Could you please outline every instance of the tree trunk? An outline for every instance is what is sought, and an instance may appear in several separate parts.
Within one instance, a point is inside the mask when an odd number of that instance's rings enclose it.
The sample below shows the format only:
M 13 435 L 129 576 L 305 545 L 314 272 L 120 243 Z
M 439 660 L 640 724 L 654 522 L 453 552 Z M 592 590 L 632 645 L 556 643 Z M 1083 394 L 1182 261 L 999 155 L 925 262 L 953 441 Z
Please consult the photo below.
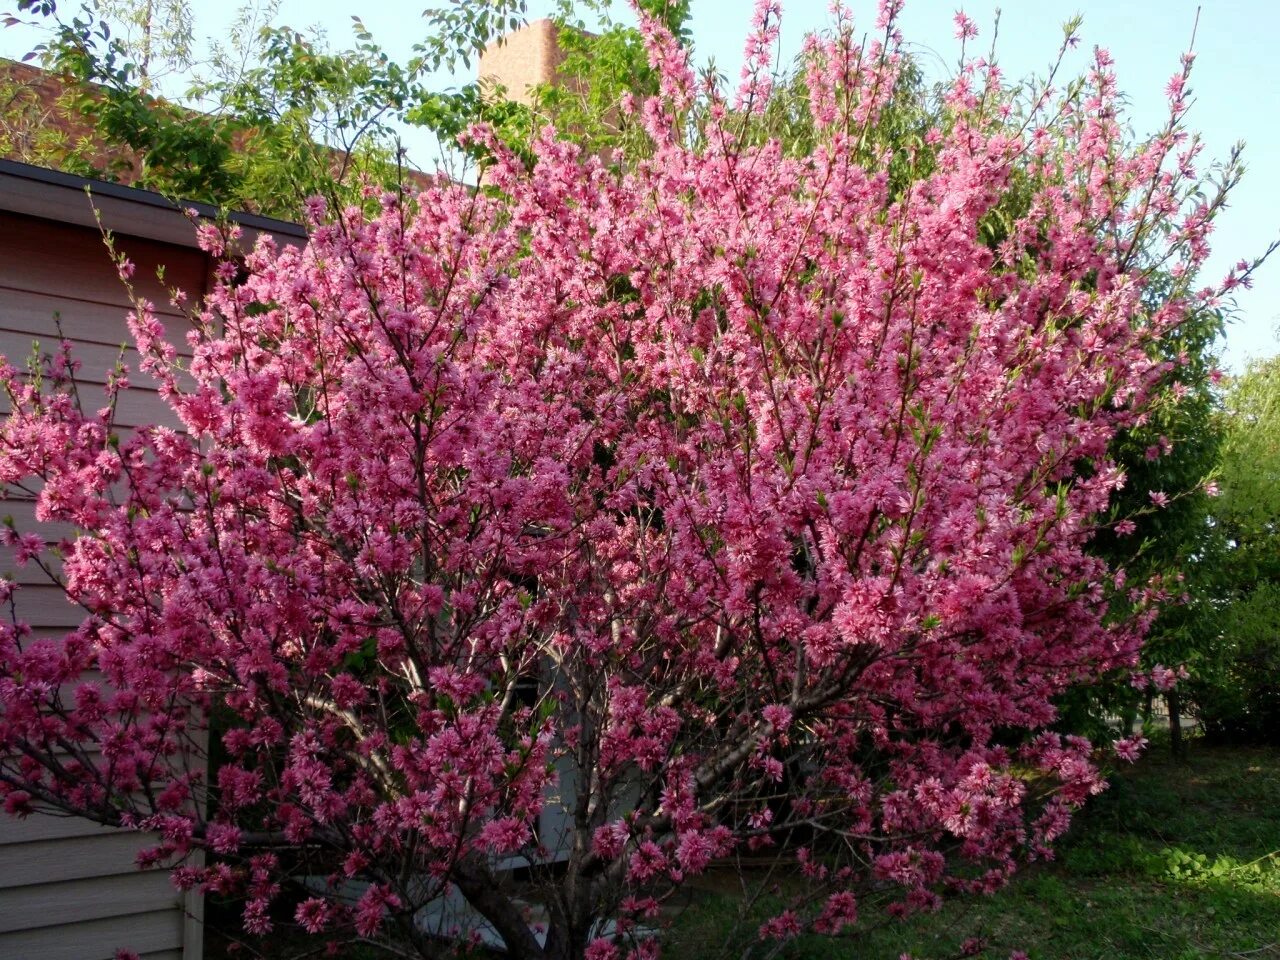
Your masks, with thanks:
M 473 908 L 485 917 L 502 938 L 507 948 L 507 955 L 515 960 L 543 960 L 547 955 L 526 922 L 522 909 L 499 890 L 496 880 L 485 867 L 475 864 L 459 864 L 452 875 L 456 885 Z
M 1184 756 L 1185 748 L 1182 735 L 1180 695 L 1176 689 L 1170 689 L 1166 695 L 1166 699 L 1168 710 L 1171 749 L 1174 756 L 1180 758 Z
M 1121 728 L 1126 736 L 1132 737 L 1140 731 L 1140 709 L 1139 704 L 1135 701 L 1131 701 L 1122 707 L 1121 720 Z

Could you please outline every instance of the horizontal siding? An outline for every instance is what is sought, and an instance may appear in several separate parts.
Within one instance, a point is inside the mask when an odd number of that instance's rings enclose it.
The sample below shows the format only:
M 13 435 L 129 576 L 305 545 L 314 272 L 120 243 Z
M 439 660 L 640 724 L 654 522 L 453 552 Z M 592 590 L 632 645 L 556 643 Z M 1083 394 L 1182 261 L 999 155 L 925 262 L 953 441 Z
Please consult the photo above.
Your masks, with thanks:
M 129 308 L 130 299 L 99 233 L 89 229 L 68 227 L 38 219 L 7 214 L 0 220 L 0 288 L 17 291 L 54 292 L 66 298 Z M 117 247 L 134 261 L 135 271 L 132 281 L 136 294 L 153 302 L 159 308 L 169 308 L 169 288 L 178 287 L 194 298 L 204 289 L 207 262 L 201 253 L 137 238 L 118 236 Z M 164 266 L 164 283 L 157 279 L 157 267 Z
M 124 364 L 131 389 L 137 391 L 157 391 L 160 386 L 159 381 L 141 369 L 141 355 L 131 346 L 122 352 L 119 345 L 102 345 L 79 339 L 74 341 L 73 358 L 81 364 L 77 372 L 77 380 L 87 397 L 102 397 L 101 388 L 115 369 L 118 361 Z M 40 356 L 49 358 L 57 349 L 57 342 L 46 338 L 38 338 L 28 333 L 10 331 L 0 328 L 0 354 L 16 366 L 24 369 L 37 345 Z M 190 390 L 196 382 L 185 369 L 177 373 L 180 388 Z M 189 356 L 183 344 L 178 343 L 180 365 L 186 366 Z M 0 306 L 0 326 L 6 321 L 6 315 Z
M 13 361 L 25 361 L 38 343 L 41 355 L 56 351 L 61 338 L 98 349 L 86 355 L 85 365 L 95 355 L 100 365 L 91 376 L 93 382 L 104 382 L 106 374 L 114 367 L 120 347 L 133 342 L 126 320 L 131 305 L 117 305 L 75 300 L 56 293 L 0 287 L 0 328 Z M 186 335 L 191 325 L 185 316 L 172 312 L 156 312 L 169 338 L 180 355 L 187 354 Z
M 29 624 L 52 628 L 74 628 L 84 620 L 86 614 L 83 608 L 70 602 L 61 589 L 51 585 L 34 585 L 15 590 L 12 598 L 18 620 Z
M 51 639 L 60 640 L 66 636 L 67 632 L 65 629 L 54 627 L 37 627 L 31 629 L 29 635 L 30 639 Z
M 35 814 L 23 819 L 19 819 L 0 815 L 0 845 L 17 845 L 48 840 L 119 835 L 119 831 L 78 817 L 65 817 L 46 814 Z M 4 850 L 0 849 L 0 855 L 4 855 Z
M 44 537 L 46 544 L 52 544 L 73 536 L 76 530 L 73 524 L 62 522 L 37 522 L 35 514 L 35 501 L 11 499 L 2 503 L 0 517 L 8 517 L 12 519 L 17 530 L 21 532 L 38 532 Z M 0 556 L 8 556 L 0 551 Z M 3 562 L 8 562 L 7 557 Z
M 0 960 L 109 960 L 117 949 L 129 949 L 150 960 L 176 960 L 198 956 L 198 935 L 184 955 L 184 896 L 174 889 L 165 870 L 141 872 L 135 866 L 137 852 L 148 843 L 146 836 L 106 828 L 82 819 L 37 815 L 21 820 L 0 816 Z M 97 231 L 0 213 L 0 353 L 22 365 L 37 340 L 44 355 L 56 351 L 59 334 L 54 318 L 81 364 L 77 377 L 83 405 L 93 411 L 107 403 L 101 388 L 119 355 L 120 345 L 131 341 L 125 318 L 132 305 Z M 134 280 L 137 293 L 153 302 L 173 344 L 184 353 L 189 321 L 170 302 L 164 285 L 180 286 L 195 302 L 204 288 L 208 261 L 196 251 L 120 236 L 117 244 L 136 264 Z M 0 568 L 25 585 L 13 595 L 18 616 L 40 637 L 58 637 L 81 622 L 85 613 L 31 567 L 14 570 L 8 551 L 0 551 Z M 155 381 L 139 371 L 136 352 L 125 353 L 132 386 L 119 395 L 116 422 L 123 438 L 144 424 L 180 425 L 158 394 Z M 20 531 L 38 533 L 52 543 L 74 532 L 65 524 L 37 524 L 31 499 L 22 497 L 0 504 L 0 516 L 11 515 Z M 165 263 L 165 284 L 156 280 L 156 265 Z
M 102 919 L 79 923 L 63 922 L 45 927 L 0 934 L 0 958 L 7 960 L 110 960 L 117 949 L 130 949 L 142 955 L 155 954 L 171 956 L 182 947 L 183 914 L 178 909 L 165 909 L 129 915 L 124 914 Z M 54 900 L 43 906 L 42 912 L 51 920 L 57 919 L 58 901 Z
M 0 895 L 0 930 L 6 933 L 58 924 L 73 923 L 178 906 L 179 896 L 165 871 L 136 872 L 94 877 L 5 889 Z M 86 851 L 96 843 L 86 840 L 83 845 Z
M 66 880 L 119 875 L 122 868 L 133 864 L 139 851 L 155 841 L 147 835 L 112 830 L 97 836 L 93 843 L 85 843 L 79 836 L 8 844 L 0 848 L 0 901 L 5 897 L 9 889 Z
M 8 546 L 0 546 L 0 576 L 7 578 L 25 589 L 28 586 L 52 583 L 44 568 L 55 575 L 60 575 L 62 568 L 61 559 L 51 553 L 46 553 L 39 557 L 44 567 L 38 566 L 34 561 L 20 566 L 13 560 L 13 548 Z M 30 526 L 24 529 L 44 533 L 42 524 Z
M 76 343 L 74 358 L 82 364 L 77 374 L 79 382 L 96 385 L 105 384 L 119 360 L 128 368 L 130 384 L 155 388 L 155 381 L 139 370 L 140 355 L 132 348 L 122 351 L 119 345 L 102 345 L 81 340 Z M 24 369 L 34 352 L 44 359 L 59 353 L 58 341 L 49 337 L 4 329 L 0 329 L 0 355 L 5 357 L 14 365 Z M 8 318 L 0 311 L 0 325 Z

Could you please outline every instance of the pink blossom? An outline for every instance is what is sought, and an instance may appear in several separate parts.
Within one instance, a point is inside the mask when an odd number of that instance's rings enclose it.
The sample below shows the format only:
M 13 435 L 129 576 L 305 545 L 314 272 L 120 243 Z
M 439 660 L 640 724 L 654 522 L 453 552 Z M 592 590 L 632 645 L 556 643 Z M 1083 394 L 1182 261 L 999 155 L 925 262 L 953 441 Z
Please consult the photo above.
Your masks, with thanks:
M 593 835 L 593 850 L 598 856 L 610 860 L 617 858 L 624 851 L 628 838 L 629 832 L 625 823 L 621 821 L 616 821 L 598 828 Z
M 801 929 L 799 919 L 794 912 L 787 910 L 765 922 L 759 929 L 759 936 L 761 940 L 784 940 L 792 938 L 798 935 Z
M 370 886 L 357 902 L 355 908 L 355 926 L 360 935 L 366 937 L 373 937 L 382 926 L 387 910 L 399 906 L 399 898 L 384 887 L 376 884 Z
M 972 39 L 978 37 L 978 29 L 976 23 L 962 11 L 957 11 L 954 16 L 955 30 L 955 35 L 957 39 L 964 40 Z
M 1113 748 L 1118 757 L 1131 763 L 1137 760 L 1148 743 L 1146 738 L 1139 736 L 1131 737 L 1114 741 Z
M 792 713 L 785 705 L 772 704 L 765 707 L 762 711 L 762 718 L 778 733 L 785 733 L 790 725 L 792 718 Z
M 854 925 L 858 917 L 857 900 L 851 891 L 838 891 L 828 898 L 815 924 L 815 928 L 819 933 L 837 934 L 846 927 Z
M 32 796 L 24 790 L 11 790 L 4 794 L 4 810 L 7 815 L 18 817 L 25 817 L 32 812 Z
M 224 854 L 231 853 L 239 848 L 241 837 L 241 829 L 231 824 L 217 822 L 209 825 L 206 832 L 206 838 L 211 849 L 218 853 Z
M 295 919 L 308 933 L 315 934 L 324 930 L 330 921 L 332 908 L 328 901 L 314 897 L 303 901 L 298 906 L 295 912 Z

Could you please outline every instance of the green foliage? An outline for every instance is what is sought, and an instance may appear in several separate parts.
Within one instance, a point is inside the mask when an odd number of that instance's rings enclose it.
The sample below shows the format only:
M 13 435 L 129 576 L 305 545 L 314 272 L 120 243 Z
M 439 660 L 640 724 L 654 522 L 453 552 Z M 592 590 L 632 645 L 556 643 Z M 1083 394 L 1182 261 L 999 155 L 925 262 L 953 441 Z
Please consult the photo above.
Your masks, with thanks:
M 533 163 L 529 146 L 535 133 L 536 116 L 529 107 L 508 99 L 498 90 L 484 90 L 477 81 L 449 91 L 421 91 L 416 102 L 405 111 L 405 120 L 411 124 L 433 130 L 443 143 L 455 144 L 459 136 L 473 124 L 486 124 L 492 128 L 497 138 L 528 162 Z M 487 151 L 478 144 L 469 143 L 459 149 L 469 160 L 479 163 L 487 157 Z
M 51 38 L 30 52 L 64 80 L 67 91 L 55 109 L 88 125 L 94 133 L 84 142 L 42 135 L 31 99 L 0 89 L 0 146 L 28 161 L 87 176 L 127 181 L 172 197 L 297 219 L 307 196 L 322 194 L 335 206 L 363 202 L 366 186 L 404 184 L 406 173 L 394 123 L 401 120 L 432 128 L 449 144 L 469 123 L 487 120 L 527 138 L 532 128 L 512 106 L 479 97 L 475 83 L 444 94 L 428 87 L 432 72 L 467 64 L 495 35 L 518 26 L 525 0 L 453 1 L 446 7 L 425 12 L 429 33 L 405 65 L 391 59 L 357 17 L 350 46 L 333 50 L 322 38 L 271 23 L 276 4 L 242 8 L 228 37 L 209 44 L 213 54 L 203 63 L 193 60 L 189 13 L 181 0 L 105 0 L 63 19 L 54 0 L 20 0 L 19 10 L 50 19 Z M 185 79 L 188 88 L 175 102 L 153 94 L 152 79 L 158 69 Z
M 1275 564 L 1280 562 L 1274 549 L 1280 536 L 1280 356 L 1251 363 L 1245 373 L 1231 384 L 1226 403 L 1228 422 L 1222 460 L 1223 492 L 1217 512 L 1229 536 L 1235 541 L 1258 576 L 1276 574 Z
M 46 157 L 64 156 L 70 152 L 66 134 L 50 122 L 50 110 L 42 101 L 38 93 L 20 82 L 0 79 L 0 155 L 21 161 L 41 165 L 50 165 L 43 162 Z
M 443 146 L 459 151 L 469 160 L 479 162 L 485 159 L 484 148 L 471 143 L 458 147 L 458 136 L 474 124 L 485 124 L 492 128 L 497 138 L 526 159 L 532 160 L 528 148 L 536 129 L 534 115 L 529 108 L 507 99 L 503 90 L 483 88 L 478 80 L 455 88 L 433 90 L 421 85 L 415 87 L 402 115 L 406 123 L 433 131 Z M 426 40 L 416 45 L 408 68 L 416 74 L 444 69 L 455 72 L 460 66 L 471 70 L 473 62 L 488 44 L 501 42 L 501 36 L 520 27 L 524 23 L 525 0 L 452 0 L 449 7 L 428 9 L 424 14 L 430 28 Z
M 1141 667 L 1185 667 L 1193 677 L 1212 676 L 1221 660 L 1224 544 L 1207 490 L 1217 473 L 1223 435 L 1220 392 L 1215 387 L 1218 347 L 1233 306 L 1228 305 L 1195 313 L 1154 347 L 1170 369 L 1158 387 L 1159 399 L 1148 419 L 1115 438 L 1109 453 L 1126 475 L 1126 486 L 1114 497 L 1107 524 L 1096 537 L 1092 546 L 1111 566 L 1124 568 L 1130 585 L 1161 581 L 1170 598 L 1147 635 Z M 1129 728 L 1142 709 L 1146 723 L 1151 721 L 1151 693 L 1134 688 L 1125 674 L 1108 683 L 1071 692 L 1060 701 L 1062 728 L 1096 737 L 1104 735 L 1118 717 Z M 1179 296 L 1196 278 L 1170 275 L 1153 251 L 1153 235 L 1132 236 L 1126 260 L 1146 277 L 1146 301 L 1151 310 Z M 1212 209 L 1220 209 L 1243 173 L 1239 146 L 1203 177 L 1185 188 Z M 1175 750 L 1179 748 L 1180 691 L 1169 693 L 1171 738 Z M 1125 519 L 1137 526 L 1131 534 L 1119 535 L 1114 524 Z M 1119 591 L 1113 601 L 1120 616 L 1127 613 L 1125 595 Z M 1170 502 L 1161 508 L 1152 503 L 1151 494 L 1165 494 Z M 1164 132 L 1176 131 L 1197 139 L 1172 120 Z M 1255 267 L 1270 254 L 1269 249 L 1255 263 Z
M 409 72 L 382 52 L 359 20 L 353 21 L 355 44 L 341 51 L 328 51 L 315 39 L 286 28 L 266 28 L 260 33 L 261 56 L 235 84 L 198 93 L 219 96 L 221 116 L 233 118 L 252 149 L 237 149 L 226 165 L 237 179 L 237 199 L 243 205 L 271 197 L 288 197 L 292 205 L 315 193 L 346 202 L 355 200 L 353 187 L 367 181 L 384 186 L 399 181 L 397 142 L 387 123 L 411 97 L 412 80 Z
M 1215 618 L 1219 640 L 1211 668 L 1200 673 L 1189 690 L 1208 733 L 1218 738 L 1280 743 L 1280 356 L 1254 363 L 1230 385 L 1225 402 L 1222 455 L 1220 468 L 1222 493 L 1214 509 L 1215 531 L 1219 539 Z
M 1144 649 L 1143 666 L 1186 666 L 1194 676 L 1214 669 L 1221 630 L 1218 614 L 1221 543 L 1210 517 L 1212 502 L 1205 488 L 1216 474 L 1222 437 L 1219 398 L 1214 388 L 1216 346 L 1224 326 L 1222 313 L 1206 311 L 1194 315 L 1159 346 L 1162 357 L 1171 363 L 1182 360 L 1161 383 L 1162 396 L 1148 421 L 1119 435 L 1109 451 L 1128 479 L 1114 499 L 1109 520 L 1131 519 L 1137 527 L 1133 533 L 1119 536 L 1111 525 L 1101 529 L 1093 547 L 1113 565 L 1124 567 L 1130 583 L 1141 584 L 1157 576 L 1165 582 L 1172 598 L 1151 628 Z M 1110 684 L 1074 691 L 1062 699 L 1063 728 L 1100 737 L 1117 716 L 1130 724 L 1143 706 L 1146 693 L 1132 686 L 1127 676 L 1118 676 Z M 1152 303 L 1167 295 L 1168 278 L 1156 276 L 1148 294 Z M 1169 505 L 1157 509 L 1149 498 L 1152 491 L 1169 495 Z M 1117 608 L 1125 606 L 1123 597 L 1116 597 Z
M 136 184 L 188 199 L 204 200 L 231 192 L 234 180 L 225 166 L 232 151 L 233 125 L 214 116 L 192 112 L 143 91 L 139 66 L 128 58 L 128 49 L 112 36 L 109 25 L 86 13 L 63 25 L 41 50 L 50 68 L 69 81 L 58 106 L 72 115 L 88 119 L 96 130 L 92 144 L 80 144 L 80 150 L 58 166 L 71 172 L 110 179 L 132 178 Z
M 415 59 L 409 66 L 414 70 L 425 67 L 433 71 L 443 66 L 452 72 L 460 65 L 470 69 L 473 59 L 494 39 L 521 26 L 526 7 L 525 0 L 449 0 L 449 6 L 428 9 L 422 14 L 427 24 L 426 39 L 414 47 Z
M 558 69 L 558 82 L 536 90 L 536 107 L 547 115 L 560 132 L 594 153 L 613 155 L 617 159 L 642 155 L 647 149 L 647 140 L 633 120 L 617 107 L 626 93 L 640 100 L 658 93 L 658 76 L 650 65 L 639 30 L 613 20 L 610 0 L 557 0 L 558 42 L 564 58 Z M 638 5 L 647 14 L 654 17 L 687 46 L 693 41 L 689 28 L 690 0 L 643 0 Z M 589 24 L 583 13 L 594 16 L 594 22 Z
M 102 20 L 118 24 L 121 45 L 138 67 L 140 86 L 146 90 L 155 76 L 168 70 L 188 67 L 193 63 L 195 40 L 193 29 L 194 20 L 190 3 L 185 0 L 93 0 L 92 8 Z

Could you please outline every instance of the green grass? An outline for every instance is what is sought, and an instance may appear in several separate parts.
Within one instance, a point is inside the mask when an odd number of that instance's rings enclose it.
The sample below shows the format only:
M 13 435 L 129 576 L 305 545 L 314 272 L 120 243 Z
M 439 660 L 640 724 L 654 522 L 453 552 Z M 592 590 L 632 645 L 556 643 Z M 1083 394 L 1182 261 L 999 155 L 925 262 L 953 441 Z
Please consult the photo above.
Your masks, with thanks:
M 916 960 L 942 960 L 959 956 L 966 938 L 984 941 L 981 957 L 1003 960 L 1015 949 L 1025 950 L 1033 960 L 1191 960 L 1195 958 L 1280 959 L 1280 751 L 1205 747 L 1193 742 L 1186 762 L 1174 762 L 1159 748 L 1133 768 L 1117 772 L 1110 790 L 1093 801 L 1060 844 L 1057 862 L 1029 868 L 995 896 L 951 900 L 937 913 L 877 926 L 850 939 L 800 938 L 780 954 L 786 960 L 893 960 L 906 953 Z M 711 960 L 727 945 L 744 942 L 730 931 L 738 910 L 732 897 L 704 894 L 677 919 L 666 957 Z

